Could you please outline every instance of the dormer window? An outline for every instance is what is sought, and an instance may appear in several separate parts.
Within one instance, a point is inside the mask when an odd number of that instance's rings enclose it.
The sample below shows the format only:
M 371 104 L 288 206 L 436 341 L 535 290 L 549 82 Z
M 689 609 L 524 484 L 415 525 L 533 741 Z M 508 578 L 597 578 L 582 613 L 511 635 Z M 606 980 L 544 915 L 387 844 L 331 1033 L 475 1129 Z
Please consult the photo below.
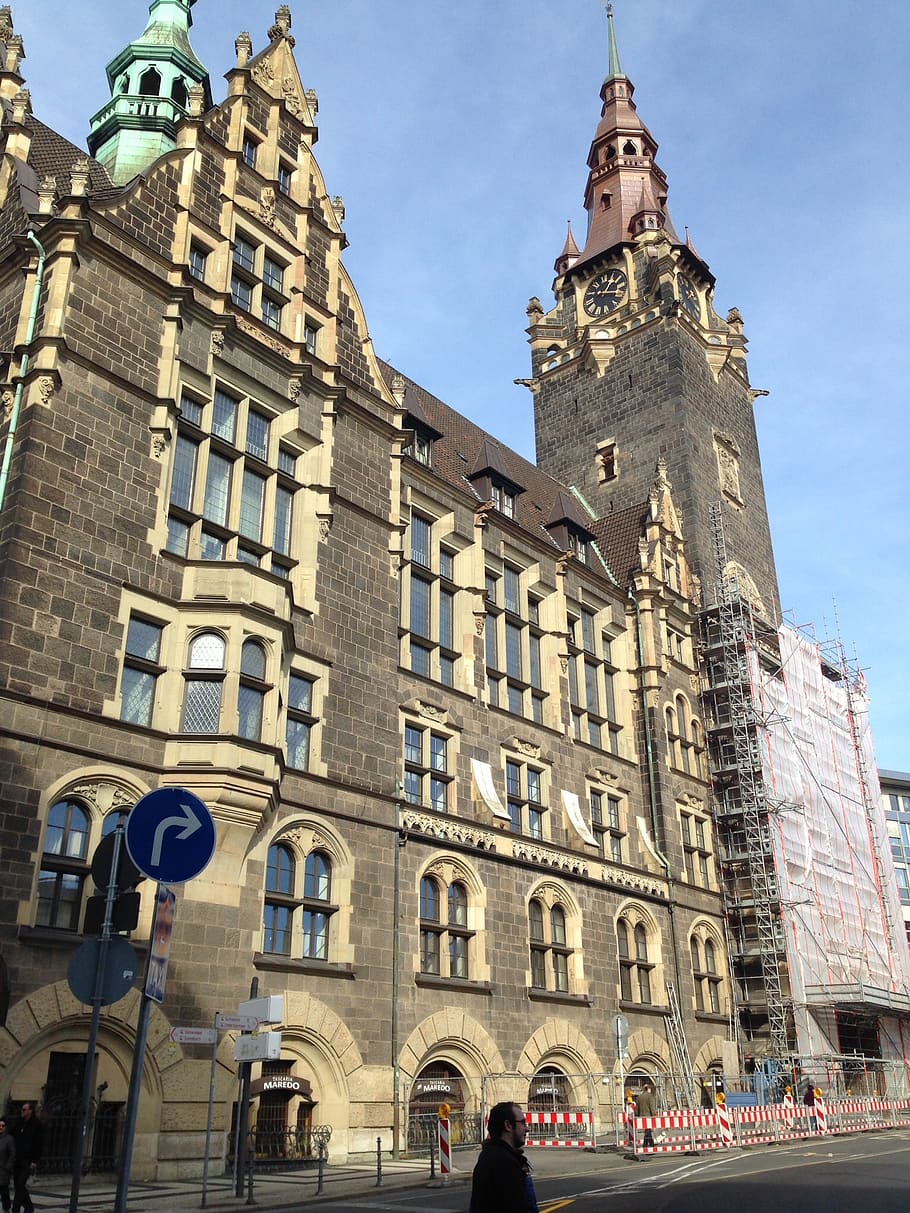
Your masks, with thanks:
M 432 453 L 433 441 L 427 434 L 416 430 L 411 448 L 412 457 L 419 463 L 427 467 L 432 467 Z
M 242 145 L 242 160 L 251 170 L 256 168 L 258 148 L 258 142 L 252 138 L 248 133 L 244 137 Z
M 629 156 L 637 156 L 637 150 L 635 144 L 630 140 L 623 145 L 623 154 Z
M 491 498 L 496 509 L 509 518 L 514 518 L 516 498 L 515 493 L 503 485 L 491 480 Z
M 567 549 L 574 554 L 579 563 L 584 564 L 588 564 L 588 548 L 589 546 L 587 537 L 583 532 L 576 530 L 570 526 L 567 529 Z

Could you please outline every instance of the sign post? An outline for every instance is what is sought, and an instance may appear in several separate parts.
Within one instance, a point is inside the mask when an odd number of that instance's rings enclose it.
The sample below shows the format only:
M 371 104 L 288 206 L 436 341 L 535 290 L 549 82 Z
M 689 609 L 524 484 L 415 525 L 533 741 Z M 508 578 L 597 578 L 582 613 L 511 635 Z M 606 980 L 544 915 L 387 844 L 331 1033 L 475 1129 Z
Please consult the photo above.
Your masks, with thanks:
M 124 838 L 130 858 L 138 871 L 157 881 L 156 908 L 150 937 L 146 974 L 140 1005 L 114 1208 L 114 1213 L 126 1213 L 127 1198 L 150 1013 L 152 1001 L 162 1002 L 170 951 L 176 895 L 169 885 L 183 883 L 197 876 L 209 863 L 214 853 L 216 838 L 214 819 L 204 802 L 185 788 L 165 787 L 144 795 L 132 810 L 127 821 Z
M 616 1014 L 613 1024 L 620 1083 L 620 1104 L 623 1133 L 627 1134 L 624 1059 L 627 1047 L 629 1023 L 627 1018 L 621 1014 Z

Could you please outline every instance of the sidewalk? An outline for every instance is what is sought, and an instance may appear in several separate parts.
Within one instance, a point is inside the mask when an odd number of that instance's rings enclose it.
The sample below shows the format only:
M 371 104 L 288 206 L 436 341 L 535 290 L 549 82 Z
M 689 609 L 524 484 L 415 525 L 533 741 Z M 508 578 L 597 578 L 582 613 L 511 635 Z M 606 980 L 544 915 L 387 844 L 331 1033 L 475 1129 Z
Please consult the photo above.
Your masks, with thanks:
M 428 1158 L 395 1161 L 382 1158 L 382 1185 L 377 1185 L 377 1164 L 353 1164 L 325 1167 L 322 1198 L 335 1198 L 406 1188 L 441 1186 L 438 1168 L 433 1182 Z M 201 1208 L 202 1179 L 130 1184 L 127 1201 L 129 1213 L 194 1213 Z M 300 1204 L 318 1201 L 318 1176 L 316 1170 L 263 1171 L 254 1177 L 254 1207 L 265 1210 L 294 1203 Z M 567 1175 L 630 1166 L 621 1153 L 613 1151 L 593 1152 L 581 1150 L 533 1148 L 528 1151 L 536 1177 Z M 66 1213 L 69 1207 L 71 1180 L 69 1176 L 38 1176 L 29 1188 L 37 1213 Z M 78 1205 L 79 1213 L 109 1213 L 113 1210 L 117 1177 L 88 1175 L 82 1180 Z M 237 1198 L 230 1177 L 209 1178 L 206 1208 L 211 1213 L 241 1213 L 247 1206 L 247 1191 Z M 449 1185 L 468 1185 L 479 1148 L 456 1150 Z M 428 1191 L 428 1208 L 433 1201 Z

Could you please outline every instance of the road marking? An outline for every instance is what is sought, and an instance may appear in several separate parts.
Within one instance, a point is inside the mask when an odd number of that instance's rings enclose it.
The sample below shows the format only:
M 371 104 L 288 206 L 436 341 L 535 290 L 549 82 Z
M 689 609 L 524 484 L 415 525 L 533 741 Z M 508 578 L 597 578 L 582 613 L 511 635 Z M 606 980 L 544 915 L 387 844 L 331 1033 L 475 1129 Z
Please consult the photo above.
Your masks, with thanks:
M 574 1202 L 574 1198 L 569 1198 L 551 1202 L 547 1202 L 541 1206 L 540 1213 L 555 1213 L 555 1211 L 566 1207 Z

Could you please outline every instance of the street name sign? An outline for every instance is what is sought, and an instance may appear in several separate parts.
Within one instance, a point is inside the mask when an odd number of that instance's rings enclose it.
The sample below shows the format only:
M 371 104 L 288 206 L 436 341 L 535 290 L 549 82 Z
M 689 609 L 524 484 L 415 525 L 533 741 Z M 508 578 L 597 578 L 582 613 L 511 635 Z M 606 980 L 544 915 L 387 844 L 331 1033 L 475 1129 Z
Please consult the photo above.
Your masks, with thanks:
M 214 1044 L 218 1038 L 218 1031 L 214 1028 L 202 1027 L 176 1026 L 171 1029 L 169 1037 L 172 1042 L 183 1044 Z
M 253 1032 L 260 1026 L 260 1020 L 256 1015 L 228 1014 L 217 1013 L 215 1019 L 216 1028 L 223 1031 L 234 1031 Z
M 203 801 L 186 789 L 166 787 L 149 793 L 140 799 L 132 810 L 127 822 L 125 837 L 130 857 L 140 871 L 163 884 L 181 884 L 197 876 L 208 864 L 214 853 L 216 837 L 213 817 Z

